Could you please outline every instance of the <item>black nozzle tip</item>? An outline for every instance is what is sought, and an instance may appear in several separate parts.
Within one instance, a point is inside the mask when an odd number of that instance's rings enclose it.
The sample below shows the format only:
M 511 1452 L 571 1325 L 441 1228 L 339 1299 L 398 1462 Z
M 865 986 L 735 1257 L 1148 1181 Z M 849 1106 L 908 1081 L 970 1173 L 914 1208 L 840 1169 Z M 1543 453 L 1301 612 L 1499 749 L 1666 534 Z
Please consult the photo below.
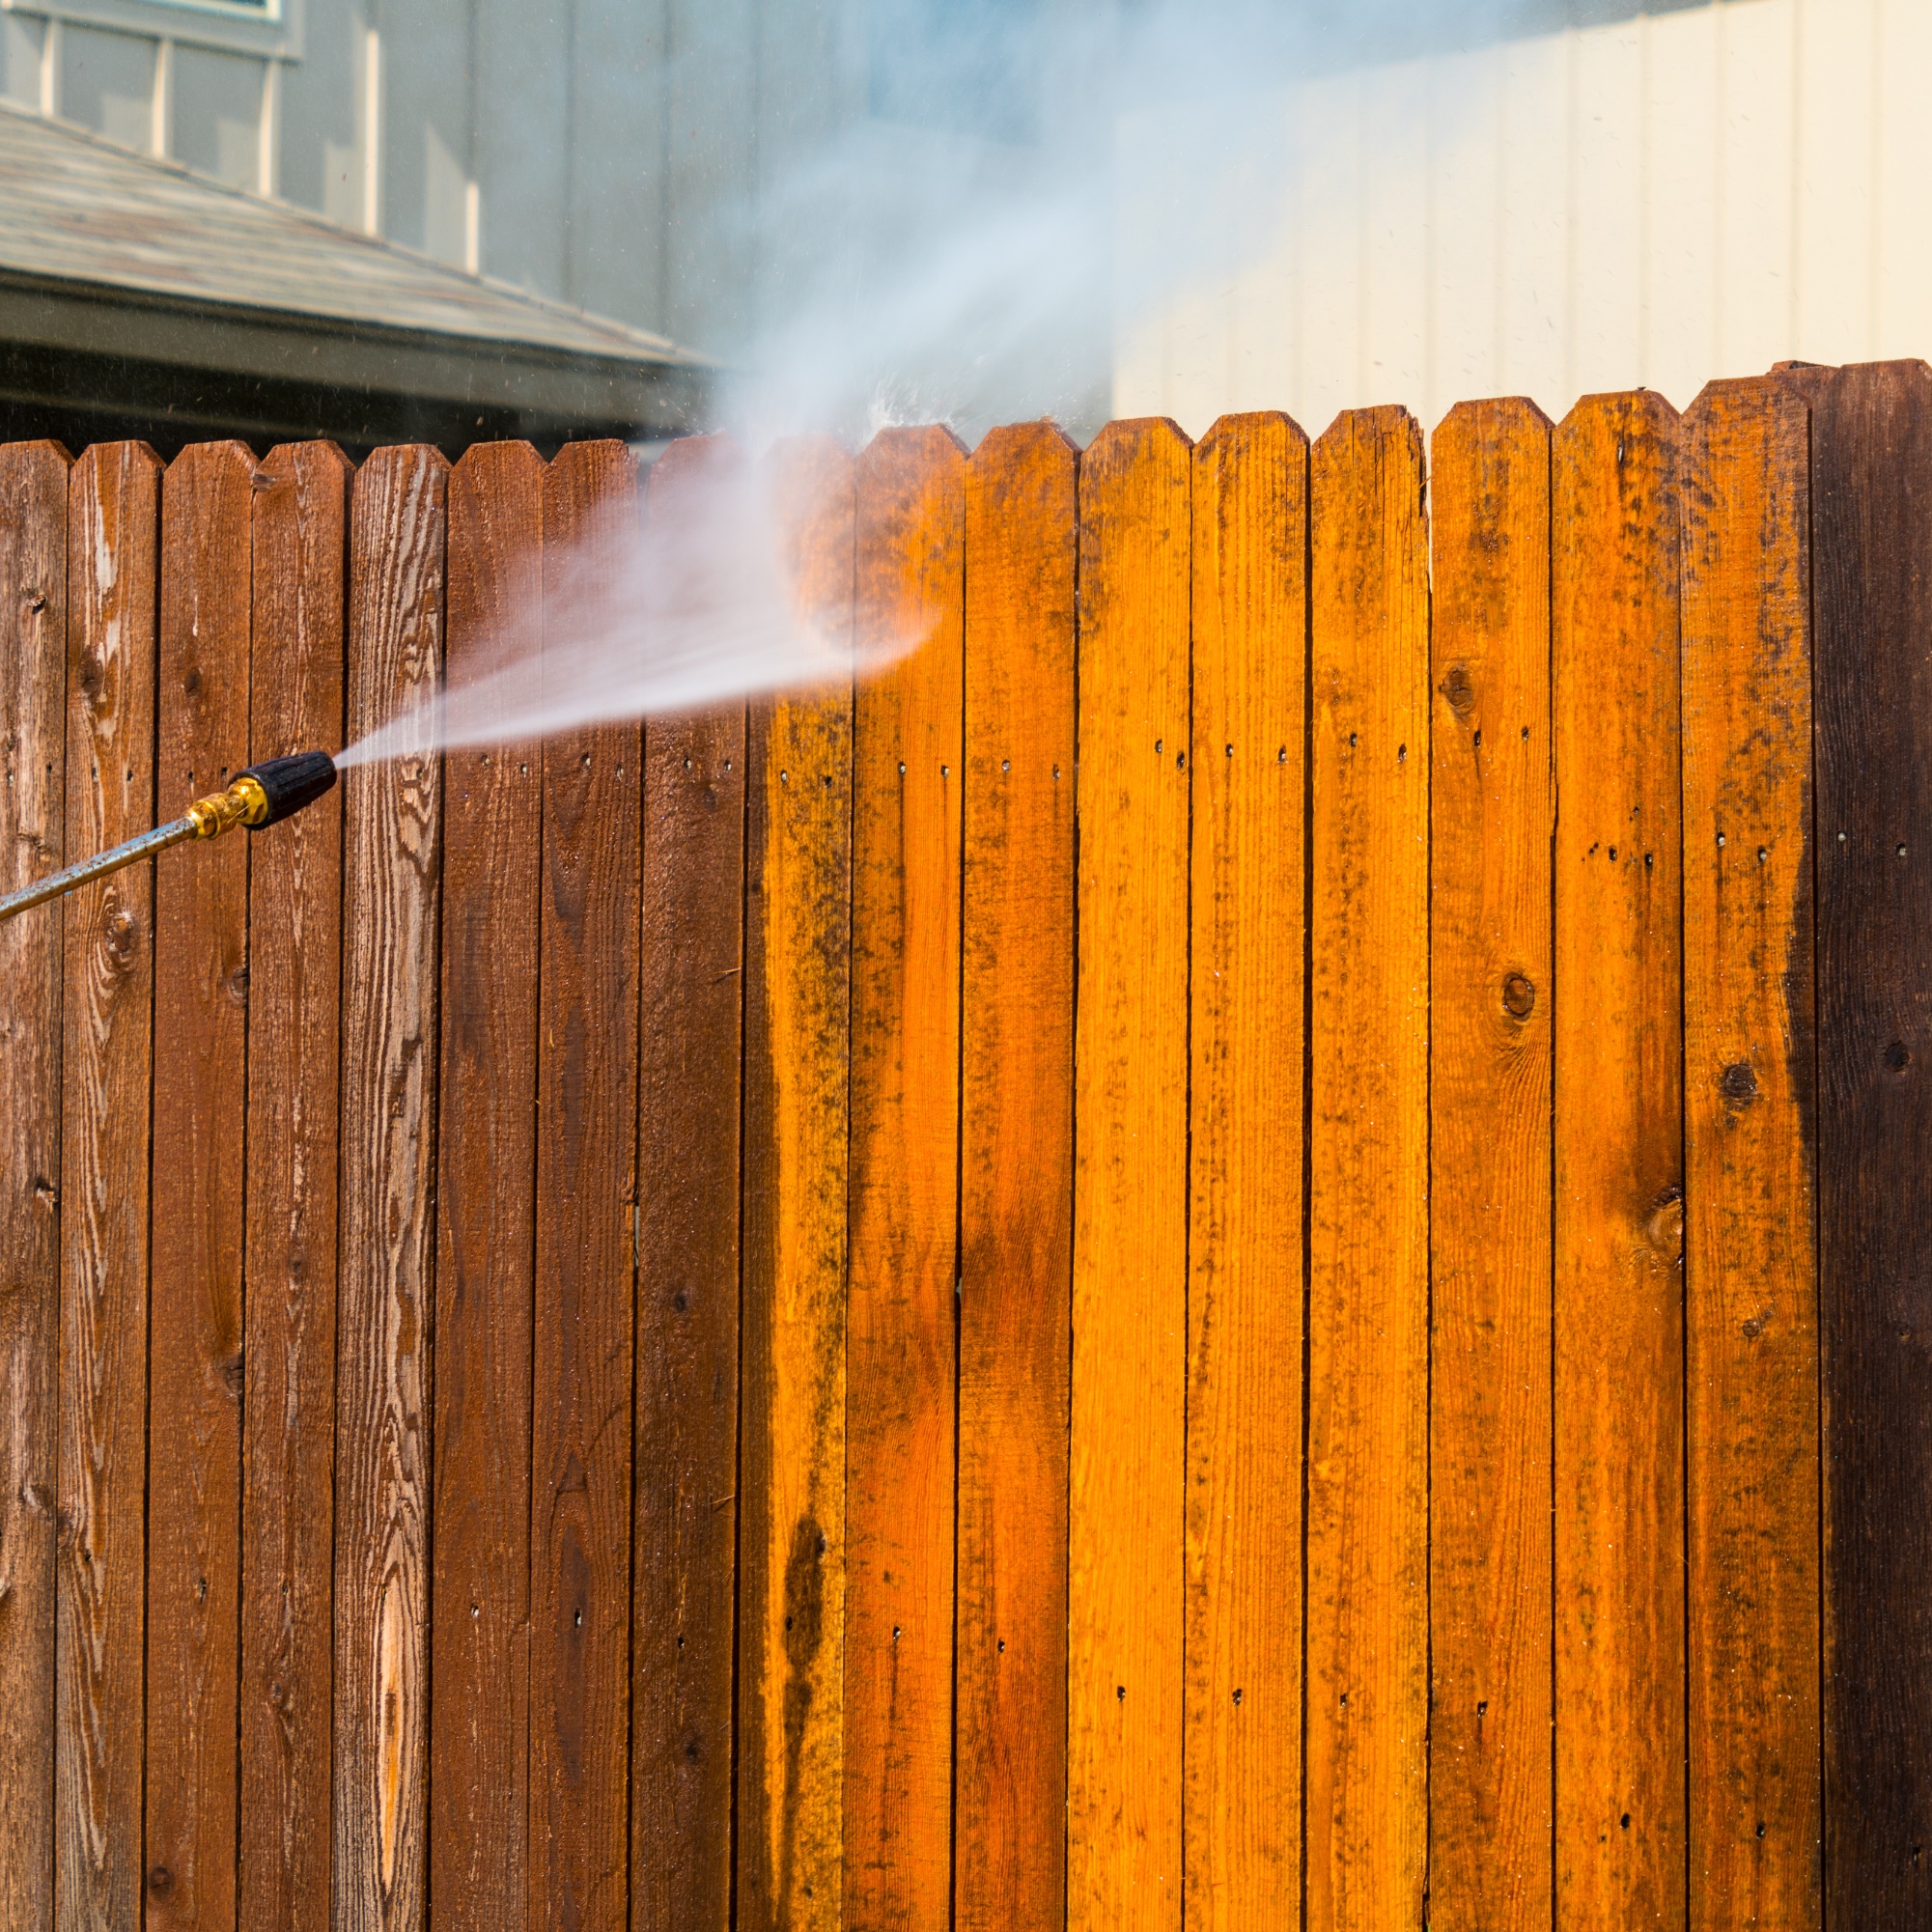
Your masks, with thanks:
M 287 818 L 328 793 L 337 782 L 337 767 L 328 753 L 310 751 L 265 761 L 249 768 L 239 775 L 253 777 L 261 787 L 269 803 L 265 817 L 249 828 L 255 831 Z

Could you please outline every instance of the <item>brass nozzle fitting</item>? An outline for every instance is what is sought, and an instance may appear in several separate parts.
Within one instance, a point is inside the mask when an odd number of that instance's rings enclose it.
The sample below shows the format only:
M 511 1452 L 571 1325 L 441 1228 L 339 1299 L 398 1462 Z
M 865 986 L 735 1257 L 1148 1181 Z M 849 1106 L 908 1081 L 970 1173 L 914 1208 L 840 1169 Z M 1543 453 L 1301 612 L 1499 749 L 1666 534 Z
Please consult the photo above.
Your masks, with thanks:
M 199 839 L 214 838 L 237 825 L 254 826 L 266 822 L 269 808 L 268 797 L 259 781 L 251 772 L 243 772 L 225 792 L 209 796 L 190 804 L 184 816 L 192 823 L 194 836 Z

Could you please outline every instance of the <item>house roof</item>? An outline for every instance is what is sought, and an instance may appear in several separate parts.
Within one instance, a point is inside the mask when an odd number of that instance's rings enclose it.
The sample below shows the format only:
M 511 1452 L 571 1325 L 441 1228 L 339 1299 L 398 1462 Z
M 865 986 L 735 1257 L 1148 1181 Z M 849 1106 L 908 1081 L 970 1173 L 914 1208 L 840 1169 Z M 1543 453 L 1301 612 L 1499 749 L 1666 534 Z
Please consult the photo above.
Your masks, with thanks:
M 0 104 L 0 342 L 218 371 L 271 383 L 359 388 L 595 425 L 621 420 L 660 432 L 696 426 L 716 365 L 662 337 L 467 274 L 387 241 L 348 231 L 310 212 L 204 180 L 176 165 L 134 154 L 74 127 Z

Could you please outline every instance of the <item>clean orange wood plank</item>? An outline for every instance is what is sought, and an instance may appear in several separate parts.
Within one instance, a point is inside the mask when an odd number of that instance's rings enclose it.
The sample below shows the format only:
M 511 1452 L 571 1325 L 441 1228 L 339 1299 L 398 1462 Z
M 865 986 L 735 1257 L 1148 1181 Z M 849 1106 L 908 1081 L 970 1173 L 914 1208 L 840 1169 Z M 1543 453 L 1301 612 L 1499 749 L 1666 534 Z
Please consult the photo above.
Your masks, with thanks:
M 1119 1932 L 1179 1927 L 1182 1911 L 1185 1444 L 1188 1210 L 1189 667 L 1190 444 L 1169 421 L 1155 419 L 1108 425 L 1086 450 L 1080 470 L 1078 977 L 1070 1518 L 1068 1924 Z
M 1346 412 L 1314 445 L 1311 466 L 1312 895 L 1311 1175 L 1306 1564 L 1306 1921 L 1311 1932 L 1361 1932 L 1420 1922 L 1427 1877 L 1426 1758 L 1428 1681 L 1428 587 L 1421 434 L 1404 410 Z
M 642 740 L 636 722 L 587 726 L 545 744 L 537 1223 L 530 1573 L 530 1925 L 615 1929 L 627 1923 L 632 1354 Z M 546 472 L 543 502 L 546 648 L 568 648 L 575 625 L 597 630 L 623 622 L 611 590 L 637 542 L 636 462 L 621 442 L 568 444 Z
M 1772 1925 L 1797 1932 L 1821 1924 L 1819 1387 L 1816 1252 L 1810 709 L 1808 408 L 1796 390 L 1772 378 L 1709 385 L 1684 419 L 1683 734 L 1689 1661 L 1689 1921 L 1694 1930 Z
M 239 1925 L 321 1932 L 329 1920 L 330 1688 L 341 918 L 340 790 L 250 845 L 248 1122 L 241 1600 Z M 257 759 L 342 742 L 348 494 L 352 466 L 332 443 L 280 445 L 254 476 L 250 747 Z
M 738 1779 L 738 1922 L 747 1932 L 834 1932 L 843 1925 L 841 1827 L 846 1448 L 845 1315 L 853 698 L 843 690 L 760 703 L 752 709 L 747 759 L 746 909 Z M 832 442 L 814 440 L 782 446 L 770 462 L 775 510 L 801 608 L 827 632 L 852 635 L 855 498 L 852 460 Z
M 525 1921 L 528 1884 L 529 1561 L 542 748 L 509 742 L 455 749 L 445 757 L 442 894 L 434 1421 L 435 1520 L 431 1605 L 430 1898 L 435 1926 L 482 1931 Z M 449 680 L 541 643 L 543 462 L 527 443 L 473 446 L 449 474 L 446 665 Z
M 63 1101 L 61 1207 L 60 1460 L 57 1474 L 57 1922 L 132 1928 L 142 1916 L 142 1833 L 153 976 L 153 864 L 125 869 L 64 900 Z M 91 854 L 154 826 L 159 462 L 144 443 L 94 446 L 71 471 L 68 549 L 67 852 Z
M 1517 399 L 1457 406 L 1435 431 L 1432 448 L 1434 620 L 1432 628 L 1430 1220 L 1432 1296 L 1430 1921 L 1449 1928 L 1548 1927 L 1551 1918 L 1551 935 L 1550 424 L 1533 404 Z
M 344 773 L 343 1005 L 334 1584 L 333 1918 L 347 1932 L 417 1926 L 423 1918 L 427 1851 L 428 1621 L 431 1416 L 428 1381 L 434 1285 L 441 759 L 420 736 L 390 762 Z M 402 446 L 374 453 L 355 478 L 350 516 L 347 731 L 352 741 L 434 692 L 442 675 L 446 462 L 434 449 Z
M 1555 1876 L 1558 1923 L 1609 1932 L 1635 1924 L 1681 1925 L 1684 1913 L 1684 1721 L 1681 812 L 1679 740 L 1679 418 L 1662 397 L 1641 393 L 1584 399 L 1553 438 L 1553 679 L 1557 812 L 1554 860 L 1554 1507 Z
M 248 840 L 232 836 L 211 849 L 172 854 L 154 868 L 154 1136 L 172 1154 L 153 1216 L 148 1426 L 161 1452 L 150 1456 L 149 1491 L 146 1873 L 148 1923 L 163 1925 L 229 1922 L 235 1918 L 238 1801 L 237 1750 L 242 1365 L 243 1148 L 246 1106 Z M 194 798 L 220 790 L 248 763 L 252 454 L 235 442 L 189 446 L 163 477 L 157 783 L 170 817 Z
M 961 834 L 963 779 L 964 454 L 948 430 L 884 431 L 857 460 L 856 617 L 860 649 L 908 653 L 858 689 L 854 723 L 847 1380 L 847 1571 L 844 1722 L 845 1912 L 854 1924 L 942 1924 L 950 1912 L 951 1836 Z
M 1191 1120 L 1187 1518 L 1186 1915 L 1189 1925 L 1228 1931 L 1264 1922 L 1301 1892 L 1304 1018 L 1308 443 L 1285 415 L 1222 417 L 1195 451 L 1192 491 L 1192 648 Z
M 54 1920 L 55 1604 L 55 1471 L 56 1466 L 63 913 L 51 907 L 0 925 L 0 1922 L 26 1932 L 49 1932 Z M 70 461 L 58 444 L 39 442 L 0 446 L 0 895 L 20 889 L 64 863 L 68 499 Z
M 954 1913 L 960 1932 L 1023 1932 L 1063 1925 L 1065 1914 L 1067 1517 L 1074 1066 L 1077 451 L 1053 425 L 1044 423 L 992 431 L 966 465 L 961 1250 Z
M 650 720 L 645 735 L 639 1095 L 639 1261 L 632 1549 L 631 1918 L 639 1932 L 727 1932 L 731 1918 L 739 1350 L 741 1084 L 742 1020 L 745 709 L 742 701 L 700 713 Z M 646 531 L 648 582 L 689 581 L 694 596 L 728 596 L 730 588 L 700 573 L 692 582 L 674 574 L 680 552 L 736 566 L 718 522 L 742 507 L 752 478 L 742 452 L 725 436 L 680 439 L 651 469 Z M 662 611 L 673 624 L 701 612 Z

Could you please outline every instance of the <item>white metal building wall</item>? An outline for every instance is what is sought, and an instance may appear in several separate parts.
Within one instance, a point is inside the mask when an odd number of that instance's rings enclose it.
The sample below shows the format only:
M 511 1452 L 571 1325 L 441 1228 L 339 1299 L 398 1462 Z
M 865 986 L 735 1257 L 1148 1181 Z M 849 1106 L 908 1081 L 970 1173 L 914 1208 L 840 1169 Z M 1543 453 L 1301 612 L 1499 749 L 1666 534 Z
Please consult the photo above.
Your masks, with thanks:
M 1222 180 L 1240 216 L 1215 229 L 1218 262 L 1192 266 L 1180 293 L 1122 321 L 1115 366 L 1115 413 L 1171 415 L 1196 434 L 1224 410 L 1284 406 L 1315 434 L 1342 407 L 1402 401 L 1432 424 L 1457 399 L 1526 392 L 1557 416 L 1581 394 L 1645 384 L 1684 407 L 1708 378 L 1761 372 L 1782 357 L 1833 362 L 1932 352 L 1932 0 L 1723 0 L 1720 3 L 1333 77 L 1272 98 L 1259 143 Z M 1157 244 L 1134 210 L 1169 133 L 1141 125 L 1123 130 L 1121 233 L 1124 253 Z

